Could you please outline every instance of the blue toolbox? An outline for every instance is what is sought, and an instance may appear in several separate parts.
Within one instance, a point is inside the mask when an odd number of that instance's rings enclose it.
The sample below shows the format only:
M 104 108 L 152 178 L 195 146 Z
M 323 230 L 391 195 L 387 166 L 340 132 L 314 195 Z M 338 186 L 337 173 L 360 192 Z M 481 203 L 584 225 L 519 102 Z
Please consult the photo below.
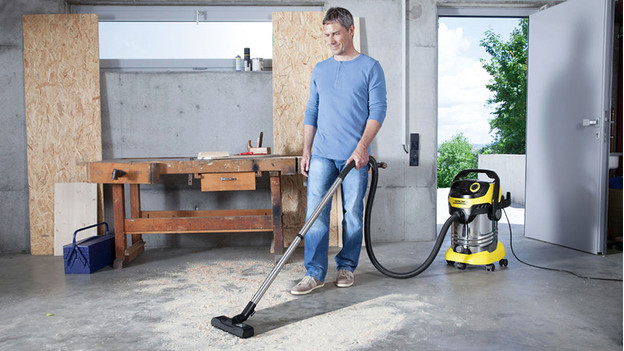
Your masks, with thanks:
M 90 274 L 104 267 L 113 263 L 114 257 L 114 235 L 109 234 L 109 228 L 106 222 L 96 224 L 79 229 L 74 232 L 72 244 L 63 246 L 63 253 L 65 269 L 65 274 Z M 81 231 L 105 224 L 106 234 L 94 236 L 76 242 L 76 234 Z

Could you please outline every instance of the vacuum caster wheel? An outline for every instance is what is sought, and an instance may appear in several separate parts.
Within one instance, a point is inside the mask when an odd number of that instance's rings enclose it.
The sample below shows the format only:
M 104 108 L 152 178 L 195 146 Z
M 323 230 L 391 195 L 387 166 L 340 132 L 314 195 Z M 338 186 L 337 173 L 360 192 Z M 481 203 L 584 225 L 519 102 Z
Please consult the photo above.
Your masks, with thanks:
M 461 270 L 465 270 L 466 268 L 466 264 L 464 263 L 457 263 L 457 269 Z
M 447 261 L 447 265 L 452 266 L 456 263 L 453 261 L 447 260 L 446 263 Z
M 486 270 L 489 271 L 495 271 L 495 265 L 493 264 L 489 264 L 487 265 L 486 266 Z
M 501 259 L 499 262 L 500 267 L 507 267 L 508 265 L 508 260 L 506 259 Z

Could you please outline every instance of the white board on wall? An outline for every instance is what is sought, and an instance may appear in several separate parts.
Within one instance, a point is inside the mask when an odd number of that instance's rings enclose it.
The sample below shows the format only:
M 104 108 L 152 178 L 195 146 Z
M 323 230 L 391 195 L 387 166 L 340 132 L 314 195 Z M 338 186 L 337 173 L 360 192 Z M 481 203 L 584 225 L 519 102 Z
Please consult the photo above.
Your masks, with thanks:
M 73 234 L 77 229 L 92 225 L 97 223 L 97 184 L 87 183 L 56 183 L 54 197 L 54 256 L 63 256 L 63 245 L 72 243 L 73 238 Z M 77 241 L 88 237 L 97 235 L 97 227 L 77 233 Z

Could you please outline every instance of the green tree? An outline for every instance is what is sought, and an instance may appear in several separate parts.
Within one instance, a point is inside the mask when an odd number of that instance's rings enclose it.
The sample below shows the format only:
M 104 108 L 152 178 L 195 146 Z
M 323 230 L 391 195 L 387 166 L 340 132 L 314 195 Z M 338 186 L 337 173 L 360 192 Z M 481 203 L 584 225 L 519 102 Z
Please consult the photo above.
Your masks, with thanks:
M 489 61 L 481 59 L 482 67 L 493 77 L 486 87 L 495 94 L 487 101 L 487 105 L 493 105 L 495 109 L 493 113 L 494 117 L 490 122 L 490 131 L 494 133 L 494 142 L 487 148 L 493 153 L 524 154 L 526 149 L 526 109 L 527 87 L 527 69 L 528 19 L 520 19 L 518 27 L 512 31 L 509 41 L 504 42 L 499 35 L 490 30 L 485 32 L 485 38 L 481 40 L 480 44 L 491 57 Z
M 450 140 L 442 143 L 438 150 L 437 183 L 437 188 L 449 188 L 455 176 L 462 170 L 470 168 L 477 168 L 478 160 L 478 153 L 472 149 L 473 147 L 463 133 L 459 133 Z

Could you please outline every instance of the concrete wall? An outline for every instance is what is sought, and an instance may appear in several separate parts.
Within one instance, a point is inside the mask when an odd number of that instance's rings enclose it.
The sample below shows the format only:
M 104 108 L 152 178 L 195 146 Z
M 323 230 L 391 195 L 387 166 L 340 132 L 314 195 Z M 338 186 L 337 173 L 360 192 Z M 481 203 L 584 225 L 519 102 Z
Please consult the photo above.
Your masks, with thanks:
M 507 192 L 511 192 L 512 200 L 513 203 L 524 205 L 525 203 L 525 190 L 526 168 L 526 155 L 479 155 L 478 166 L 482 169 L 487 169 L 495 171 L 501 180 L 501 189 L 504 195 Z
M 435 234 L 437 123 L 437 7 L 540 7 L 545 1 L 408 0 L 408 98 L 409 132 L 420 134 L 420 167 L 409 167 L 407 155 L 402 149 L 401 120 L 401 0 L 326 0 L 324 6 L 343 6 L 362 19 L 362 52 L 379 60 L 385 72 L 388 88 L 388 117 L 372 148 L 374 155 L 389 164 L 388 170 L 381 170 L 380 187 L 373 217 L 373 236 L 380 241 L 432 239 Z M 132 73 L 102 72 L 102 112 L 104 157 L 155 156 L 192 156 L 199 151 L 221 149 L 236 153 L 247 139 L 255 140 L 259 131 L 264 131 L 266 141 L 271 142 L 271 76 L 267 73 L 252 75 L 228 73 Z M 30 251 L 29 234 L 24 105 L 23 62 L 21 19 L 22 14 L 47 13 L 63 13 L 66 9 L 62 0 L 0 0 L 0 92 L 0 205 L 0 251 Z M 164 179 L 163 184 L 145 189 L 144 208 L 219 208 L 255 206 L 265 201 L 265 194 L 201 194 L 191 186 Z M 152 236 L 148 237 L 148 247 L 231 244 L 266 244 L 271 235 L 257 234 L 222 235 Z M 317 4 L 317 1 L 268 1 L 267 4 Z M 241 4 L 241 2 L 200 0 L 196 4 Z M 119 1 L 93 0 L 89 4 L 119 3 Z M 186 1 L 167 1 L 167 4 L 190 3 Z M 158 187 L 164 188 L 167 194 L 163 197 Z M 133 6 L 143 1 L 127 1 Z M 144 1 L 152 4 L 166 1 Z
M 192 72 L 146 73 L 101 71 L 102 101 L 103 158 L 133 157 L 158 157 L 195 156 L 202 151 L 226 151 L 233 154 L 246 151 L 248 139 L 255 145 L 258 135 L 262 131 L 265 145 L 271 146 L 273 137 L 272 128 L 272 81 L 270 72 Z M 142 208 L 146 210 L 206 210 L 236 208 L 271 208 L 268 178 L 259 180 L 257 192 L 217 192 L 201 193 L 197 179 L 189 187 L 187 176 L 164 176 L 158 185 L 142 186 Z M 271 233 L 242 234 L 170 235 L 144 235 L 147 247 L 166 247 L 211 246 L 223 243 L 255 245 L 270 244 Z M 110 188 L 105 186 L 106 217 L 109 222 L 113 222 Z

